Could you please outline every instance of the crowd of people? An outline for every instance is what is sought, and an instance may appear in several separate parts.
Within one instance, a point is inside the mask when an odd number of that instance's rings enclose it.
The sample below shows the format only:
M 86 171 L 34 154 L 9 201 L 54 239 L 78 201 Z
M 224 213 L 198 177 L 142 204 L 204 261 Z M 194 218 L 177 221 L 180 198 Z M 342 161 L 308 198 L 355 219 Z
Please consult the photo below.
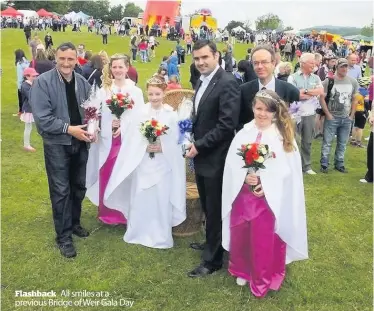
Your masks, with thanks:
M 303 174 L 314 175 L 311 158 L 312 140 L 322 137 L 320 172 L 329 173 L 331 147 L 336 135 L 336 146 L 333 168 L 341 173 L 347 173 L 345 154 L 347 144 L 363 148 L 363 129 L 368 120 L 373 125 L 373 80 L 362 79 L 364 62 L 372 69 L 372 56 L 357 49 L 342 53 L 331 44 L 304 38 L 286 37 L 282 34 L 259 41 L 253 49 L 248 49 L 247 57 L 237 62 L 234 57 L 235 45 L 227 40 L 221 53 L 208 35 L 182 34 L 170 55 L 165 55 L 156 73 L 148 78 L 146 86 L 147 104 L 141 89 L 137 85 L 139 78 L 133 62 L 149 62 L 156 55 L 157 33 L 147 30 L 143 33 L 139 30 L 130 37 L 129 55 L 117 54 L 110 56 L 103 50 L 96 54 L 85 50 L 84 44 L 63 43 L 54 50 L 52 36 L 48 32 L 43 42 L 36 36 L 26 35 L 32 57 L 29 62 L 22 49 L 15 52 L 19 105 L 17 114 L 25 124 L 24 147 L 26 151 L 35 152 L 29 140 L 33 122 L 42 138 L 57 244 L 63 256 L 69 258 L 77 256 L 72 236 L 88 237 L 89 233 L 80 223 L 82 203 L 85 196 L 98 207 L 98 219 L 107 224 L 126 224 L 123 241 L 153 248 L 173 248 L 172 228 L 186 220 L 186 204 L 185 157 L 192 160 L 202 209 L 205 215 L 206 240 L 202 243 L 191 243 L 191 248 L 202 251 L 202 262 L 187 275 L 194 278 L 209 275 L 222 268 L 224 250 L 228 251 L 230 258 L 228 270 L 240 287 L 247 284 L 255 297 L 264 297 L 269 290 L 278 290 L 285 278 L 285 264 L 308 258 L 308 251 Z M 193 100 L 182 104 L 191 106 L 191 119 L 193 139 L 183 155 L 180 144 L 179 113 L 163 101 L 167 91 L 182 88 L 179 69 L 185 62 L 185 55 L 191 52 L 193 56 L 190 81 L 195 93 Z M 236 152 L 252 146 L 265 145 L 275 156 L 266 160 L 265 166 L 255 172 L 243 168 L 243 160 Z M 87 132 L 84 109 L 79 105 L 90 98 L 100 101 L 100 126 L 94 134 Z M 113 96 L 122 98 L 125 94 L 134 107 L 124 112 L 118 121 L 106 104 Z M 168 129 L 153 142 L 149 142 L 139 129 L 141 125 L 157 120 L 158 131 Z M 373 134 L 371 130 L 367 152 L 367 172 L 361 183 L 373 182 Z M 255 150 L 247 156 L 257 160 Z M 297 57 L 295 69 L 290 63 Z

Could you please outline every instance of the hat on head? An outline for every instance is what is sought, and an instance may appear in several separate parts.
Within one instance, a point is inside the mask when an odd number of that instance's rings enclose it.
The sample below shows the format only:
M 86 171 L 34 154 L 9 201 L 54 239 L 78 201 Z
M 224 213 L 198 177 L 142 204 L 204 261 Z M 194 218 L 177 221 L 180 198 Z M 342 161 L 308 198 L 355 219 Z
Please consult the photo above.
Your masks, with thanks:
M 344 66 L 348 66 L 348 62 L 347 59 L 343 58 L 339 58 L 337 62 L 337 68 Z
M 24 76 L 38 76 L 39 74 L 39 72 L 38 74 L 34 68 L 32 68 L 29 67 L 25 69 L 23 73 Z

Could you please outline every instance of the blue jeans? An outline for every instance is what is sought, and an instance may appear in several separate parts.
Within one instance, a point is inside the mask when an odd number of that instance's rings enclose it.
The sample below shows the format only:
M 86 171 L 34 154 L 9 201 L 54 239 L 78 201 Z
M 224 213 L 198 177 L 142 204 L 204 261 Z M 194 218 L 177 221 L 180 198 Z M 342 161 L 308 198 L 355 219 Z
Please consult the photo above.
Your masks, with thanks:
M 133 61 L 136 61 L 137 51 L 137 49 L 132 49 L 132 53 Z
M 147 62 L 147 50 L 140 50 L 140 53 L 142 62 Z
M 347 117 L 345 118 L 334 117 L 334 119 L 332 120 L 325 119 L 324 123 L 323 140 L 321 152 L 321 158 L 320 162 L 322 166 L 329 167 L 329 157 L 333 140 L 335 135 L 337 135 L 337 146 L 336 146 L 334 162 L 335 167 L 339 168 L 344 166 L 344 156 L 346 148 L 346 145 L 348 141 L 352 123 L 352 120 Z

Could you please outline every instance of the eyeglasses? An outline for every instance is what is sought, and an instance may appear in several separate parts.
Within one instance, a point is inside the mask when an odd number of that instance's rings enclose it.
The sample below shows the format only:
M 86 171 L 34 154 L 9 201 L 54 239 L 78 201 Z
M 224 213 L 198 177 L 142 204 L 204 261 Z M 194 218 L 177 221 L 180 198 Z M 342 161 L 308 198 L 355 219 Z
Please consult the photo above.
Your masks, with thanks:
M 273 62 L 271 61 L 254 61 L 253 63 L 254 67 L 258 67 L 261 63 L 262 66 L 265 66 Z

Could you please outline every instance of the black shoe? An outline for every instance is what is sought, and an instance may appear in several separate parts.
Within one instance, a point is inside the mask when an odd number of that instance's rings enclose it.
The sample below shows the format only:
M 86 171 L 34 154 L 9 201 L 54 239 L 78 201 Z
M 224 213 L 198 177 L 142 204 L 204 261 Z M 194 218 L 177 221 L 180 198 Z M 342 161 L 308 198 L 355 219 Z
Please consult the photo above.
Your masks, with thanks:
M 321 166 L 320 171 L 323 173 L 328 173 L 328 167 L 324 166 Z
M 204 277 L 211 274 L 220 269 L 221 269 L 221 267 L 209 268 L 203 264 L 201 264 L 193 270 L 188 273 L 188 276 L 192 278 L 203 277 Z
M 75 248 L 72 242 L 64 242 L 66 243 L 61 243 L 57 244 L 58 247 L 60 251 L 61 255 L 67 258 L 69 258 L 76 257 L 77 255 Z
M 72 233 L 77 236 L 83 238 L 87 237 L 89 236 L 89 232 L 85 229 L 79 225 L 73 227 L 73 231 Z
M 347 169 L 343 166 L 339 167 L 336 167 L 335 165 L 335 170 L 336 170 L 342 173 L 348 173 Z
M 194 242 L 190 244 L 190 248 L 195 249 L 193 250 L 198 250 L 203 251 L 205 247 L 205 243 L 202 243 Z

